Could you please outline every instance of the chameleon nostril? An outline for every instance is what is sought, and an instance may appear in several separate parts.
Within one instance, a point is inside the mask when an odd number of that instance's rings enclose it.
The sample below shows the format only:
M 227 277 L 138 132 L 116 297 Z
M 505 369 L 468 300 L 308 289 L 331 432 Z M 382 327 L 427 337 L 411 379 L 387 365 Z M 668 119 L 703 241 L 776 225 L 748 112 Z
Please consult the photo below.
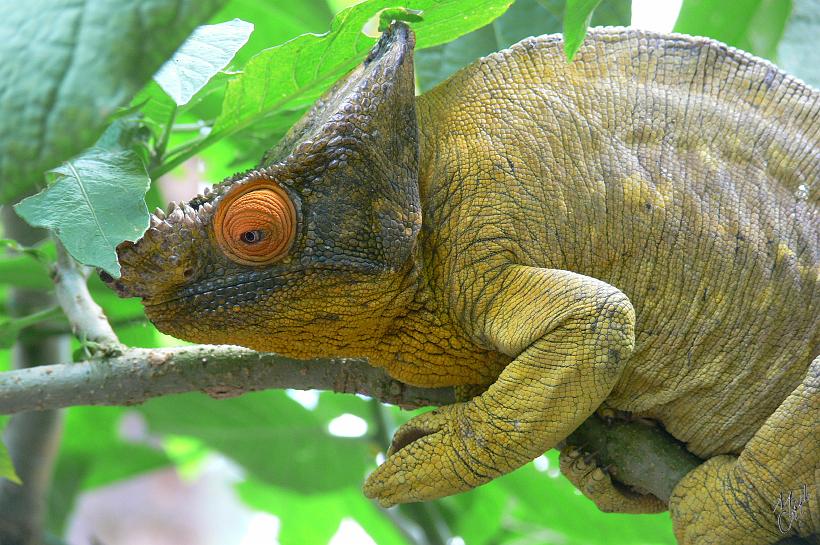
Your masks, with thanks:
M 187 279 L 191 278 L 194 272 L 192 268 L 186 268 L 183 272 L 184 277 Z

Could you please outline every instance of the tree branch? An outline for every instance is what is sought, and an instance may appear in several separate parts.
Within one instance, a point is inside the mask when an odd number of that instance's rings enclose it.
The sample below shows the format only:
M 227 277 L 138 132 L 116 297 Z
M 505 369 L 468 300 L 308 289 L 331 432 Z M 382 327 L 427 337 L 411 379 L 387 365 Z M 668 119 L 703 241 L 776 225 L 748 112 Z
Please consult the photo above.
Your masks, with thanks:
M 371 367 L 364 360 L 338 359 L 302 361 L 231 346 L 194 345 L 189 347 L 156 349 L 130 348 L 118 356 L 70 364 L 58 364 L 0 373 L 0 414 L 9 414 L 27 410 L 39 410 L 80 405 L 129 405 L 143 402 L 153 397 L 199 390 L 216 398 L 237 396 L 247 392 L 273 388 L 316 389 L 368 395 L 385 402 L 409 408 L 453 403 L 452 389 L 431 389 L 412 387 L 392 379 L 382 370 Z
M 383 370 L 372 367 L 362 360 L 340 359 L 305 361 L 256 352 L 239 347 L 198 345 L 189 347 L 157 349 L 128 349 L 119 356 L 76 363 L 51 365 L 0 373 L 0 415 L 35 409 L 40 410 L 79 405 L 129 405 L 143 402 L 153 397 L 198 390 L 216 398 L 236 396 L 247 392 L 272 388 L 315 389 L 368 395 L 381 401 L 409 408 L 448 404 L 454 401 L 453 389 L 433 389 L 412 387 L 390 378 Z M 700 462 L 661 430 L 636 423 L 619 423 L 609 427 L 596 418 L 591 418 L 568 438 L 567 442 L 597 453 L 599 461 L 608 465 L 621 481 L 650 492 L 665 500 L 680 477 Z
M 643 493 L 651 493 L 666 503 L 669 499 L 674 487 L 681 478 L 703 461 L 688 451 L 680 442 L 660 428 L 636 422 L 618 421 L 608 424 L 594 415 L 586 421 L 564 441 L 568 444 L 582 447 L 584 451 L 594 453 L 597 459 L 604 462 L 612 476 Z
M 139 403 L 158 396 L 199 390 L 215 398 L 233 397 L 247 392 L 275 388 L 314 389 L 367 395 L 380 401 L 408 408 L 454 403 L 452 388 L 433 389 L 413 387 L 392 379 L 382 370 L 371 366 L 363 360 L 337 359 L 302 361 L 231 346 L 194 345 L 189 347 L 157 349 L 128 349 L 119 356 L 76 363 L 51 365 L 0 373 L 0 415 L 34 409 L 49 409 L 78 405 L 127 405 Z M 617 479 L 640 490 L 649 492 L 666 501 L 678 480 L 701 462 L 670 435 L 660 429 L 636 422 L 619 422 L 609 425 L 593 415 L 568 437 L 566 442 L 595 453 L 599 462 L 607 466 Z

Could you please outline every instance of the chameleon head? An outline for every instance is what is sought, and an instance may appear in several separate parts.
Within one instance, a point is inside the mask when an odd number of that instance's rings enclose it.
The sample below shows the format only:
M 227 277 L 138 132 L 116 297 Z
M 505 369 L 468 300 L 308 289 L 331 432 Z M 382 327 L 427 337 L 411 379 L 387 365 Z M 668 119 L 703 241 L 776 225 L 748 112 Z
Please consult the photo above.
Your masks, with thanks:
M 120 279 L 104 278 L 123 297 L 141 296 L 148 316 L 161 331 L 196 342 L 237 344 L 297 356 L 342 355 L 334 346 L 354 346 L 359 338 L 372 337 L 388 320 L 387 314 L 401 311 L 401 302 L 414 273 L 414 246 L 421 223 L 418 189 L 418 146 L 412 59 L 414 36 L 404 24 L 394 23 L 360 66 L 334 86 L 263 159 L 261 167 L 229 178 L 202 195 L 152 216 L 150 228 L 141 240 L 117 247 L 123 275 Z

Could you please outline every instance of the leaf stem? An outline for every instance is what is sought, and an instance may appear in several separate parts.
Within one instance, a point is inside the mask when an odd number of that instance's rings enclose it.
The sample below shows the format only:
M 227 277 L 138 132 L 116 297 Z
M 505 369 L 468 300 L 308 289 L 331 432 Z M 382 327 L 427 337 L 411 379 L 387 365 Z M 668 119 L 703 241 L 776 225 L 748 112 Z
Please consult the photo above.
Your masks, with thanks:
M 162 132 L 152 153 L 150 170 L 154 170 L 162 161 L 165 155 L 171 132 L 172 132 L 178 109 L 175 104 L 171 109 L 168 120 L 163 128 Z M 150 177 L 154 180 L 154 175 Z
M 152 167 L 149 172 L 151 179 L 155 180 L 172 170 L 183 163 L 189 158 L 217 141 L 219 139 L 212 139 L 210 134 L 209 135 L 196 139 L 181 145 L 168 153 L 165 161 L 158 165 Z
M 195 123 L 179 123 L 174 125 L 172 129 L 173 132 L 198 132 L 205 128 L 209 128 L 212 126 L 212 122 L 208 122 L 201 120 Z
M 62 314 L 60 307 L 55 305 L 51 307 L 37 311 L 21 317 L 13 318 L 12 321 L 13 327 L 20 329 L 26 328 L 52 318 L 60 317 Z
M 65 321 L 61 321 L 49 325 L 43 324 L 37 325 L 29 330 L 20 334 L 21 338 L 35 337 L 40 338 L 57 335 L 73 334 L 70 324 Z M 148 321 L 143 314 L 137 317 L 125 318 L 118 320 L 111 320 L 110 322 L 113 328 L 117 329 L 144 324 L 148 324 Z M 55 318 L 65 318 L 61 310 L 57 307 Z

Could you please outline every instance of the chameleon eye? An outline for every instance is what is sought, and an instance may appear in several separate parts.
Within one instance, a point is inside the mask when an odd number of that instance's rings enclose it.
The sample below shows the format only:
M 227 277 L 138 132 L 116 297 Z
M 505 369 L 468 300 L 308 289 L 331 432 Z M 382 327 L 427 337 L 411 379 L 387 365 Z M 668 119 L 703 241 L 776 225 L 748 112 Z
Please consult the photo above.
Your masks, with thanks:
M 240 235 L 240 240 L 244 243 L 248 245 L 259 243 L 263 239 L 265 232 L 261 230 L 254 230 L 250 231 L 246 231 Z
M 296 213 L 292 202 L 284 190 L 266 180 L 259 180 L 259 183 L 249 183 L 226 195 L 218 207 L 215 218 L 214 226 L 217 242 L 224 253 L 232 260 L 238 263 L 248 265 L 263 265 L 271 263 L 284 256 L 289 249 L 295 237 L 296 229 Z

